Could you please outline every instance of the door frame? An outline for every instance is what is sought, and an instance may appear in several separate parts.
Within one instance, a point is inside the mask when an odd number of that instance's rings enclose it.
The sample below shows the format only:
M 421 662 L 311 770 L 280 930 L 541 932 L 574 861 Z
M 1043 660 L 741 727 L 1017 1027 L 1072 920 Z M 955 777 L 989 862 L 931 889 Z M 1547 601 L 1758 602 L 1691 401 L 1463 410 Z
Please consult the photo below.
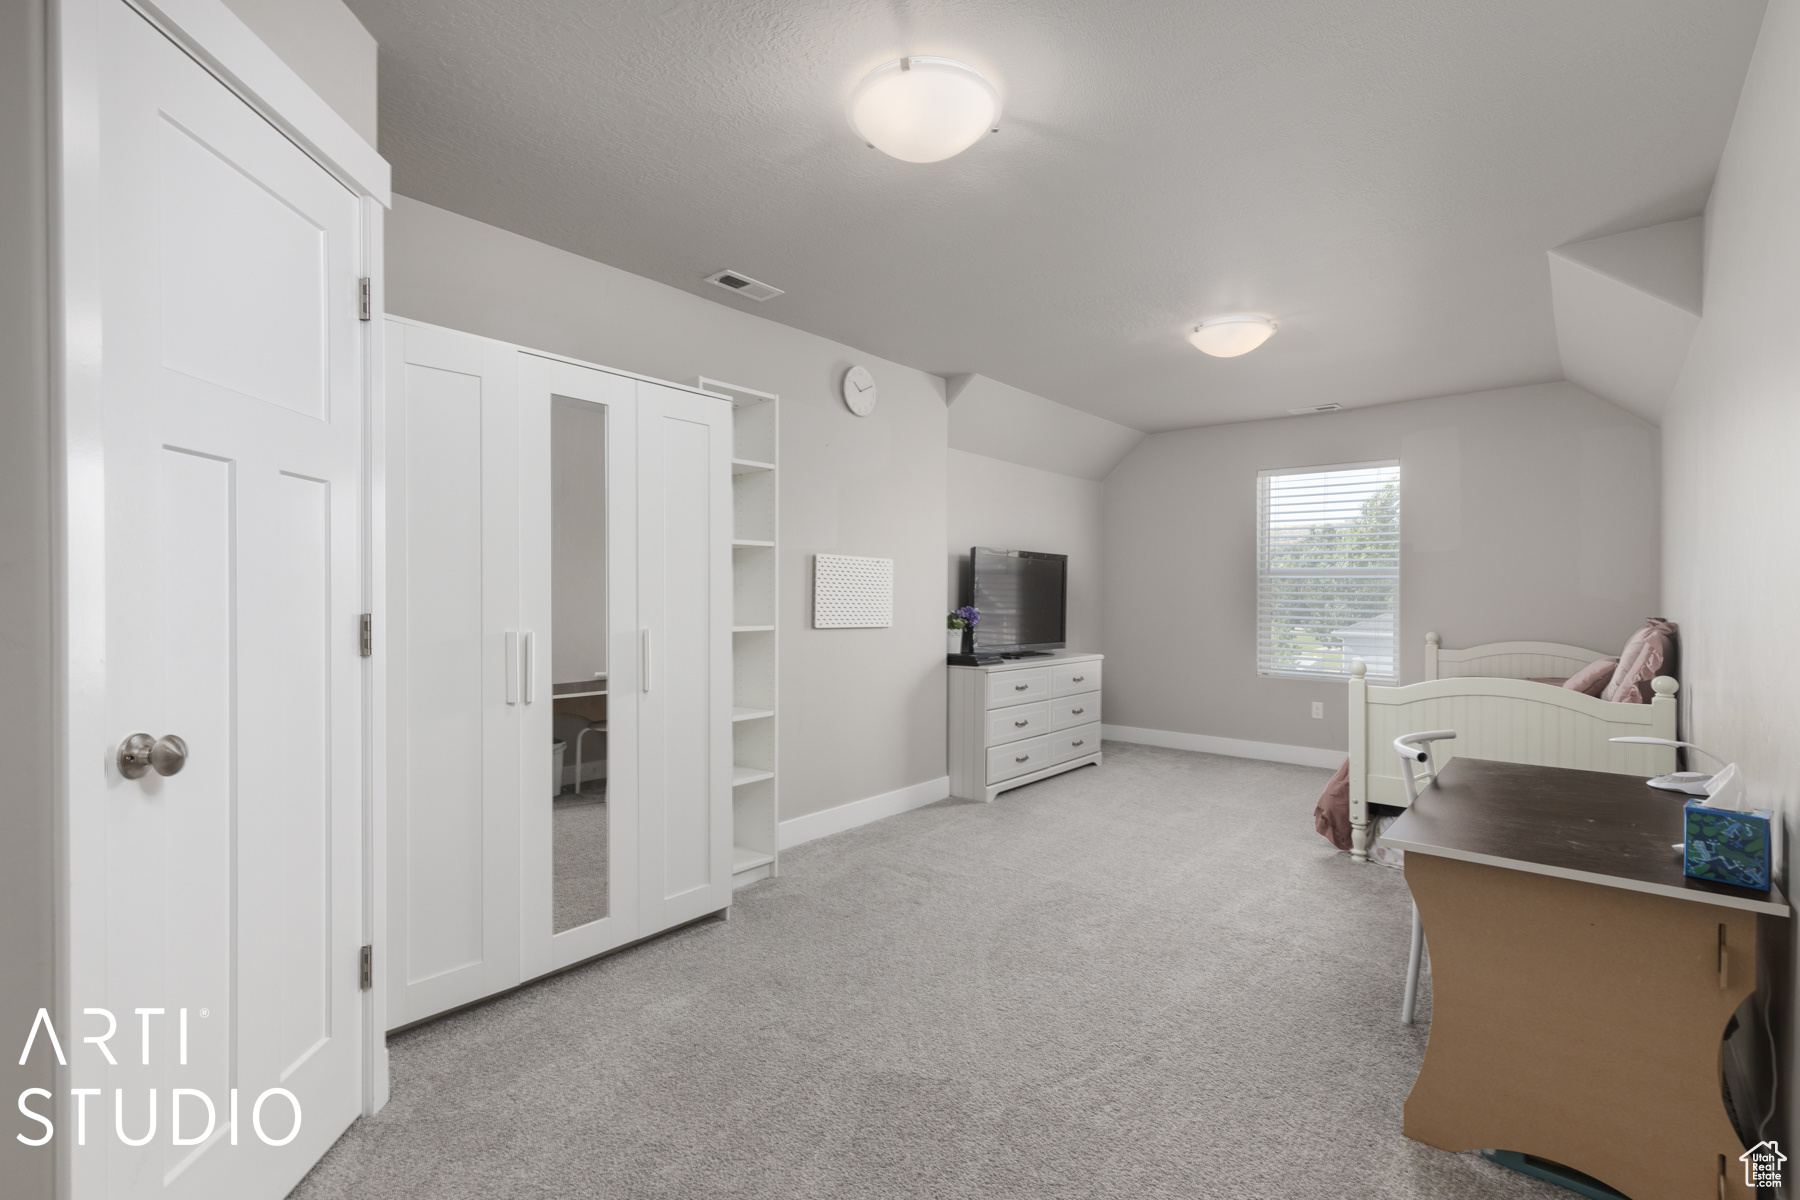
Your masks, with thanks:
M 105 550 L 104 401 L 101 352 L 100 170 L 93 151 L 99 122 L 99 18 L 103 5 L 126 3 L 357 196 L 361 212 L 360 273 L 371 280 L 371 318 L 361 329 L 365 415 L 362 511 L 362 596 L 377 620 L 374 650 L 363 669 L 363 933 L 375 950 L 374 987 L 363 994 L 363 1112 L 371 1115 L 388 1100 L 388 1069 L 384 1024 L 383 901 L 385 656 L 379 627 L 386 593 L 375 565 L 386 554 L 381 522 L 385 483 L 379 438 L 384 421 L 381 336 L 383 215 L 392 202 L 388 164 L 220 0 L 48 0 L 49 218 L 52 450 L 54 757 L 54 999 L 56 1025 L 69 1030 L 82 996 L 94 994 L 87 980 L 75 978 L 72 933 L 91 898 L 72 894 L 71 847 L 94 834 L 94 807 L 86 804 L 95 747 L 105 744 Z M 56 1139 L 56 1195 L 70 1195 L 73 1142 Z M 67 1068 L 58 1068 L 54 1120 L 65 1130 L 73 1119 Z

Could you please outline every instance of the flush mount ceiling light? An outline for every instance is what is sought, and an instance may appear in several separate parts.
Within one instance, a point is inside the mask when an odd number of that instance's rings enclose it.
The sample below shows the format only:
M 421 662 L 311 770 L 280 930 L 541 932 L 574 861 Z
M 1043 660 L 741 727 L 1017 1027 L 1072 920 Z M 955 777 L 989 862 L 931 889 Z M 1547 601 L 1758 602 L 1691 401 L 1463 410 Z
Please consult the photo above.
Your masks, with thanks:
M 935 163 L 960 153 L 997 126 L 1001 101 L 995 89 L 974 69 L 958 61 L 940 57 L 914 56 L 889 62 L 871 72 L 852 93 L 847 114 L 852 127 L 869 145 L 905 162 Z
M 1194 346 L 1206 354 L 1217 357 L 1234 357 L 1248 353 L 1263 344 L 1276 330 L 1275 322 L 1266 316 L 1252 314 L 1234 314 L 1207 319 L 1186 336 Z

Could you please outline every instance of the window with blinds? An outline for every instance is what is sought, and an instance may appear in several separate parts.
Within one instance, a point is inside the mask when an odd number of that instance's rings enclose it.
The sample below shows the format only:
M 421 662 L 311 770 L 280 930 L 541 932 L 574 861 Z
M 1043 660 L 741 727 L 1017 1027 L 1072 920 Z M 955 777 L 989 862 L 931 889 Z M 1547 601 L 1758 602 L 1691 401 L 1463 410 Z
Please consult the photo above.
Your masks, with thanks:
M 1400 561 L 1398 461 L 1260 472 L 1258 482 L 1258 674 L 1275 676 L 1346 677 L 1352 659 L 1363 660 L 1370 680 L 1393 681 L 1397 676 L 1397 627 Z

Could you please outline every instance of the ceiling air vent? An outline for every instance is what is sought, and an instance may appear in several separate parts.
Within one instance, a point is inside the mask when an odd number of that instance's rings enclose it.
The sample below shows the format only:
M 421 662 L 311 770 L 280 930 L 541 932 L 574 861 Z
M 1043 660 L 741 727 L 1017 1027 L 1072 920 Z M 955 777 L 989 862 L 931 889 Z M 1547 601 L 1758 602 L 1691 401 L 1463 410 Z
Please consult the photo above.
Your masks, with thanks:
M 1344 407 L 1340 403 L 1332 402 L 1313 406 L 1289 409 L 1290 414 L 1297 415 L 1311 415 L 1337 411 Z
M 783 294 L 783 290 L 755 280 L 739 272 L 725 269 L 707 277 L 706 281 L 751 300 L 762 301 Z

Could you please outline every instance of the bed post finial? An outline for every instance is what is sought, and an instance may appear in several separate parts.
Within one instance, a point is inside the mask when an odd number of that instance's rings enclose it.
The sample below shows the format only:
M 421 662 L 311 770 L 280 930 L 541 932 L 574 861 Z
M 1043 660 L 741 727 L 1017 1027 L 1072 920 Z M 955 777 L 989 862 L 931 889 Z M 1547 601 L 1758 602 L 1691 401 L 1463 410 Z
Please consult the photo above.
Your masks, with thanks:
M 1365 677 L 1367 668 L 1365 662 L 1359 658 L 1352 660 L 1350 665 L 1349 672 L 1352 677 L 1360 679 Z
M 1679 691 L 1679 682 L 1674 678 L 1667 676 L 1657 676 L 1651 682 L 1652 691 L 1658 696 L 1668 696 L 1672 697 Z
M 1426 643 L 1430 646 L 1436 647 L 1441 646 L 1441 635 L 1436 632 L 1428 632 L 1426 635 Z

